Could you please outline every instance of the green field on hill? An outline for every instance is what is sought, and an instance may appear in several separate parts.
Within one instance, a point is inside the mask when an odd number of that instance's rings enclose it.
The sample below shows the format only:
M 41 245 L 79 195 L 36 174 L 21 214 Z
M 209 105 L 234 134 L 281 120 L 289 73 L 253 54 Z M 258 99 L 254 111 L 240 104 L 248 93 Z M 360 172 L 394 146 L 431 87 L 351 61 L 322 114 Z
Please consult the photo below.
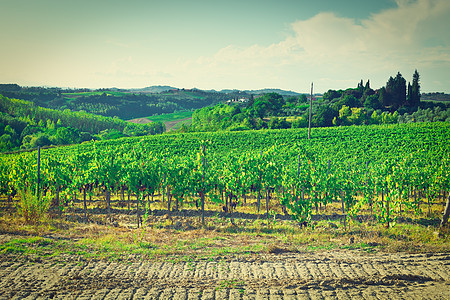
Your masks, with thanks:
M 129 92 L 125 92 L 107 91 L 96 91 L 92 92 L 84 92 L 66 93 L 62 93 L 63 96 L 70 99 L 74 99 L 78 98 L 82 96 L 89 97 L 87 96 L 100 95 L 105 94 L 109 96 L 118 96 L 118 97 L 130 94 Z
M 179 111 L 174 113 L 157 115 L 147 117 L 147 119 L 148 119 L 154 122 L 164 122 L 162 123 L 176 121 L 184 119 L 191 118 L 193 113 L 193 111 Z

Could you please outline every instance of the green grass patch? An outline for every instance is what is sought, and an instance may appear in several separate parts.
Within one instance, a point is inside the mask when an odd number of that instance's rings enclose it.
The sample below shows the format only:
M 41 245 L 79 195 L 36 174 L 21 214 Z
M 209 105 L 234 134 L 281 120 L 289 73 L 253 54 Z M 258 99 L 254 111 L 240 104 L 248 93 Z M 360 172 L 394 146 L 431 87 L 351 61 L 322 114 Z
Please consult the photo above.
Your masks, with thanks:
M 191 118 L 193 113 L 192 111 L 178 111 L 180 112 L 176 112 L 168 114 L 164 114 L 146 117 L 148 119 L 154 122 L 168 122 L 175 121 L 188 118 Z
M 170 220 L 155 218 L 142 228 L 138 229 L 124 226 L 114 227 L 105 225 L 73 223 L 58 220 L 46 219 L 42 222 L 33 226 L 24 224 L 22 218 L 6 215 L 0 218 L 0 228 L 8 239 L 0 243 L 0 255 L 10 256 L 27 256 L 53 259 L 58 262 L 81 258 L 85 260 L 107 260 L 125 262 L 133 262 L 141 260 L 165 261 L 220 260 L 236 256 L 253 256 L 263 253 L 276 255 L 287 252 L 295 253 L 300 251 L 357 250 L 368 252 L 405 252 L 409 253 L 450 252 L 450 235 L 439 236 L 439 231 L 437 227 L 411 223 L 398 223 L 389 228 L 369 221 L 361 222 L 349 218 L 345 224 L 342 220 L 329 220 L 313 221 L 306 227 L 300 227 L 296 221 L 271 220 L 268 224 L 266 219 L 234 219 L 233 224 L 229 219 L 215 215 L 206 219 L 208 227 L 202 227 L 199 222 L 189 219 L 190 229 L 173 230 Z M 19 232 L 23 237 L 13 236 Z M 181 217 L 176 221 L 186 222 Z M 47 238 L 54 235 L 58 238 Z
M 70 99 L 74 99 L 78 98 L 82 96 L 86 96 L 99 95 L 105 94 L 109 96 L 116 96 L 118 97 L 130 94 L 131 93 L 126 92 L 106 91 L 98 91 L 96 92 L 88 92 L 68 93 L 62 93 L 63 96 Z
M 18 254 L 19 253 L 23 254 L 30 253 L 36 253 L 38 254 L 42 252 L 42 255 L 46 247 L 51 247 L 56 243 L 50 239 L 45 238 L 41 237 L 30 237 L 28 238 L 23 238 L 13 239 L 0 245 L 0 253 L 5 254 L 10 253 L 14 253 Z
M 188 120 L 181 121 L 175 124 L 171 129 L 173 130 L 177 130 L 181 128 L 183 124 L 184 125 L 188 126 L 192 123 L 192 119 L 188 119 Z

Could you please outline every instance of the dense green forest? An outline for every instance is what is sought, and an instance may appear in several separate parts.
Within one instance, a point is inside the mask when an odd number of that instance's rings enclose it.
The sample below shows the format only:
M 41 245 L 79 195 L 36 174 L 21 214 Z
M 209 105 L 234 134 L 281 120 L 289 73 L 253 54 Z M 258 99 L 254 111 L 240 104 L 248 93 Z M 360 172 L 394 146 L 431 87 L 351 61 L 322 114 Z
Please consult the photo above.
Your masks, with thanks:
M 73 112 L 68 109 L 61 111 L 37 106 L 32 102 L 23 100 L 11 99 L 0 95 L 0 152 L 34 148 L 38 146 L 43 146 L 73 144 L 97 139 L 104 140 L 128 136 L 138 136 L 161 133 L 165 131 L 165 127 L 163 123 L 159 122 L 154 122 L 146 124 L 136 124 L 116 118 L 105 117 L 84 112 Z
M 72 111 L 79 111 L 111 117 L 117 117 L 125 120 L 130 119 L 175 112 L 183 110 L 194 110 L 207 106 L 216 104 L 238 96 L 241 92 L 237 91 L 225 93 L 210 91 L 204 91 L 196 89 L 187 90 L 185 89 L 173 89 L 157 93 L 150 93 L 138 90 L 134 91 L 117 89 L 100 89 L 96 90 L 82 89 L 69 89 L 34 87 L 22 87 L 16 84 L 0 84 L 0 94 L 7 97 L 31 101 L 37 106 L 61 110 L 69 109 Z
M 313 127 L 322 127 L 356 125 L 387 124 L 419 122 L 450 121 L 450 105 L 446 103 L 426 102 L 421 101 L 419 73 L 415 71 L 412 82 L 407 84 L 400 72 L 394 77 L 390 77 L 384 87 L 376 90 L 372 89 L 368 80 L 364 85 L 362 80 L 358 83 L 357 87 L 344 90 L 329 90 L 321 98 L 313 99 L 312 104 L 312 118 L 311 123 Z M 309 95 L 291 96 L 284 97 L 277 93 L 270 93 L 257 97 L 250 97 L 248 102 L 237 102 L 230 105 L 222 103 L 212 107 L 205 107 L 194 112 L 191 125 L 183 127 L 181 131 L 207 131 L 226 130 L 233 131 L 270 128 L 275 129 L 300 128 L 308 127 L 309 121 Z

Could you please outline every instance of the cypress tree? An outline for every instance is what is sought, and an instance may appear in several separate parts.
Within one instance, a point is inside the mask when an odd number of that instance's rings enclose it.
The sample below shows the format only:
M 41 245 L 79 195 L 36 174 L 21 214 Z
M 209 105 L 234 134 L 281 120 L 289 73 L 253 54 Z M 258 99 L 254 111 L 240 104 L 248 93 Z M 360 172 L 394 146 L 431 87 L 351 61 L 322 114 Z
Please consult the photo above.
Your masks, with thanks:
M 386 98 L 384 102 L 384 106 L 389 105 L 393 106 L 394 110 L 406 103 L 406 80 L 402 76 L 399 71 L 395 78 L 390 77 L 386 85 Z
M 368 79 L 364 89 L 365 91 L 370 89 L 370 82 Z
M 413 80 L 411 88 L 411 103 L 413 106 L 417 106 L 420 102 L 420 97 L 421 97 L 420 93 L 419 74 L 417 70 L 416 69 L 413 75 Z
M 412 87 L 410 83 L 408 81 L 407 96 L 407 103 L 411 106 L 413 106 L 412 101 Z

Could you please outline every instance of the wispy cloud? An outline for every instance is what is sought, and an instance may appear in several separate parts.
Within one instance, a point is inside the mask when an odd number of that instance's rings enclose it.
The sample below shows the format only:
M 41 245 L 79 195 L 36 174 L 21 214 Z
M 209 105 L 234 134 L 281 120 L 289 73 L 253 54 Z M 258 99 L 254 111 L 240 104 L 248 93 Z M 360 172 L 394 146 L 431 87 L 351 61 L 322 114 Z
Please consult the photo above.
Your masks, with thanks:
M 342 17 L 330 12 L 320 13 L 309 19 L 291 23 L 291 33 L 283 40 L 266 47 L 257 45 L 245 48 L 234 45 L 230 45 L 220 50 L 213 56 L 199 58 L 186 64 L 186 72 L 190 73 L 192 78 L 202 78 L 206 76 L 233 76 L 235 82 L 250 82 L 247 77 L 252 76 L 252 82 L 258 82 L 262 87 L 269 83 L 290 86 L 296 81 L 309 81 L 313 78 L 329 78 L 330 89 L 334 82 L 340 84 L 366 76 L 382 85 L 387 80 L 386 75 L 394 75 L 398 71 L 408 72 L 412 69 L 425 69 L 435 65 L 450 67 L 450 0 L 398 0 L 396 8 L 383 11 L 372 15 L 368 19 L 358 20 Z M 410 74 L 404 74 L 408 79 Z

